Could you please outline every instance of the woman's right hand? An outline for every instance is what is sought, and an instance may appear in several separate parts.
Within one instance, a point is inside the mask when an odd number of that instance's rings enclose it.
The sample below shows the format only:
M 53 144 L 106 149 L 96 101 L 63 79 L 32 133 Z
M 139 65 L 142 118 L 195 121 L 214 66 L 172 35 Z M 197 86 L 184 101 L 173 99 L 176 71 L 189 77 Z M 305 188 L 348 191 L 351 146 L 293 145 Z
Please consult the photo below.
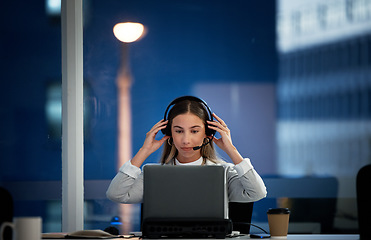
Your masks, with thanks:
M 154 152 L 161 147 L 161 145 L 171 136 L 165 136 L 159 140 L 156 140 L 155 138 L 158 132 L 161 130 L 166 128 L 168 121 L 161 120 L 153 126 L 149 132 L 147 132 L 145 141 L 141 149 L 144 150 L 146 150 L 150 154 Z
M 154 139 L 159 131 L 166 128 L 168 121 L 168 120 L 164 121 L 162 118 L 162 120 L 155 124 L 151 129 L 146 135 L 146 138 L 141 149 L 138 152 L 133 158 L 131 161 L 132 164 L 138 167 L 140 167 L 143 163 L 147 157 L 160 148 L 165 141 L 171 137 L 169 136 L 165 136 L 158 140 Z

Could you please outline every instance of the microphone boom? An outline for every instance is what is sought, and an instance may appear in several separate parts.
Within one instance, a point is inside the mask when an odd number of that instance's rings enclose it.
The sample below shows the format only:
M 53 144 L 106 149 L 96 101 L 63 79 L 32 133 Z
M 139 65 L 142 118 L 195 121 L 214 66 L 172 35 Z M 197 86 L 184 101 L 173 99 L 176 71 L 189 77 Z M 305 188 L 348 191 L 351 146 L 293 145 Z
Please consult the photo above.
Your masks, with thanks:
M 204 143 L 200 146 L 193 147 L 194 152 L 195 151 L 203 147 L 204 146 L 205 146 L 211 142 L 212 141 L 208 138 L 207 137 L 208 141 L 207 143 Z

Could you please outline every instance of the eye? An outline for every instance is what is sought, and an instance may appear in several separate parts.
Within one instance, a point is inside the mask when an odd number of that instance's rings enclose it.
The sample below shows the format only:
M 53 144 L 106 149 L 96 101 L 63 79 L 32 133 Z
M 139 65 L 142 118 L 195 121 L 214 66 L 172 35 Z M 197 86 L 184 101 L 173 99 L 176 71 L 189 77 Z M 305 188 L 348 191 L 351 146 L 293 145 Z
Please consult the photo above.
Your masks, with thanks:
M 182 133 L 184 131 L 182 130 L 175 130 L 176 133 Z
M 195 134 L 199 132 L 199 130 L 192 130 L 191 133 Z

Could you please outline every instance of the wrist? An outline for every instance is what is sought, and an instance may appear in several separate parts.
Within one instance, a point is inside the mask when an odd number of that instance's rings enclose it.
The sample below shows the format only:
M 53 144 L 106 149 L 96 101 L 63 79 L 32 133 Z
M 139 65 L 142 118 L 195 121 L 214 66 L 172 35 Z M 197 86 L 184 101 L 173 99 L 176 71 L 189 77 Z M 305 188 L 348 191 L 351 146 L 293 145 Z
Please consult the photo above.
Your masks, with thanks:
M 151 150 L 147 148 L 143 147 L 139 149 L 138 152 L 140 154 L 147 157 L 151 154 Z
M 143 163 L 146 159 L 151 153 L 146 149 L 145 148 L 141 148 L 141 150 L 140 148 L 134 157 L 133 157 L 131 161 L 132 165 L 136 166 L 140 168 Z
M 144 149 L 143 147 L 139 149 L 136 155 L 138 155 L 141 159 L 145 159 L 143 161 L 151 155 L 152 153 L 151 149 L 145 148 Z
M 237 149 L 233 146 L 234 147 L 230 149 L 227 153 L 228 155 L 235 165 L 236 165 L 242 162 L 243 160 L 243 158 Z

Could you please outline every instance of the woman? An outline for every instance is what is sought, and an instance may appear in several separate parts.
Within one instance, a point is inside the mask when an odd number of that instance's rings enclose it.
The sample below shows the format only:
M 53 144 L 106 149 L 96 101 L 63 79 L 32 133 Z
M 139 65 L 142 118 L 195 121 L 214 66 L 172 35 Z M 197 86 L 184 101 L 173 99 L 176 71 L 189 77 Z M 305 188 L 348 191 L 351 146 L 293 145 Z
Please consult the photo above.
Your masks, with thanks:
M 138 203 L 142 201 L 143 197 L 143 175 L 140 168 L 147 157 L 157 150 L 164 144 L 163 153 L 161 159 L 161 164 L 180 165 L 211 165 L 216 164 L 224 166 L 227 172 L 228 192 L 229 202 L 252 202 L 257 201 L 265 197 L 267 193 L 263 180 L 254 169 L 248 158 L 243 158 L 233 144 L 231 138 L 230 130 L 222 119 L 212 112 L 205 102 L 198 98 L 190 96 L 185 96 L 176 99 L 170 103 L 166 110 L 164 119 L 155 124 L 150 131 L 146 134 L 146 138 L 142 147 L 130 161 L 125 163 L 112 181 L 106 193 L 108 198 L 113 201 L 121 203 Z M 213 141 L 221 149 L 228 154 L 233 163 L 228 163 L 216 157 Z M 159 140 L 154 139 L 160 130 L 166 135 Z M 220 135 L 220 138 L 213 137 L 217 131 Z M 172 107 L 167 117 L 167 112 L 172 105 Z

